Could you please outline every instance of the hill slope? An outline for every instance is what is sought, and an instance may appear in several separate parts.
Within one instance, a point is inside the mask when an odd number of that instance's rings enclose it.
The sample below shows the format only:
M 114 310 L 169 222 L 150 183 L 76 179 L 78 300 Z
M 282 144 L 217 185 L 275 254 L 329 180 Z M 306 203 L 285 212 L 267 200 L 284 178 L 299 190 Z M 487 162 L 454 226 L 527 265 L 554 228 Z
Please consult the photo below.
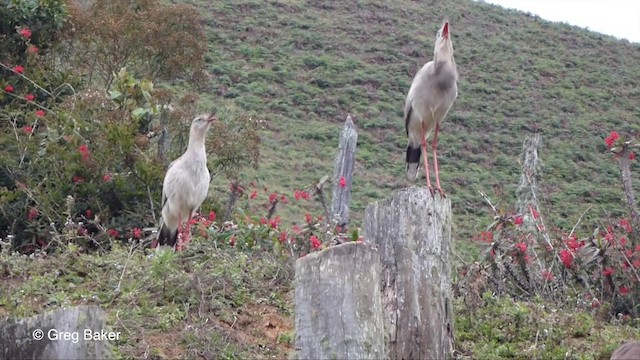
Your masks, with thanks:
M 453 236 L 462 240 L 488 223 L 479 189 L 496 201 L 501 198 L 510 206 L 519 176 L 519 156 L 524 135 L 536 131 L 543 134 L 541 157 L 544 162 L 540 196 L 549 222 L 562 228 L 571 227 L 591 205 L 582 224 L 590 225 L 607 215 L 625 214 L 617 167 L 602 141 L 611 129 L 631 135 L 640 133 L 640 92 L 637 81 L 640 70 L 640 46 L 567 25 L 547 22 L 537 17 L 473 1 L 438 2 L 388 1 L 233 1 L 211 2 L 191 0 L 201 11 L 208 27 L 210 52 L 207 60 L 212 79 L 210 92 L 215 102 L 217 95 L 229 99 L 240 108 L 268 122 L 263 137 L 263 159 L 257 172 L 247 172 L 247 178 L 265 183 L 272 189 L 289 193 L 331 173 L 341 123 L 349 112 L 354 117 L 359 133 L 353 209 L 356 224 L 360 223 L 365 204 L 389 195 L 392 190 L 408 186 L 404 178 L 404 151 L 406 139 L 402 115 L 404 99 L 415 71 L 432 57 L 434 35 L 444 16 L 451 21 L 456 60 L 460 72 L 459 95 L 442 127 L 439 150 L 443 187 L 451 196 L 456 226 Z

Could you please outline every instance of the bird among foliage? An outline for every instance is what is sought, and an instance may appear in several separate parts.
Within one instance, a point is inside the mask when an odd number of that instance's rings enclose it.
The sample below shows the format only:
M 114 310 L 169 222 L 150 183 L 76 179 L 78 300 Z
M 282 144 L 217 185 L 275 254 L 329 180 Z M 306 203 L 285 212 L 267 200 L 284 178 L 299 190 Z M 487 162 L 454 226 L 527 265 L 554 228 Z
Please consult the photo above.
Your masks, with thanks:
M 152 243 L 151 247 L 168 246 L 178 251 L 182 249 L 183 245 L 189 241 L 190 231 L 189 223 L 194 213 L 201 205 L 208 193 L 210 175 L 207 165 L 207 156 L 205 146 L 205 141 L 208 130 L 213 122 L 218 121 L 214 115 L 200 115 L 195 118 L 191 124 L 187 149 L 183 154 L 169 165 L 163 182 L 162 201 L 162 215 L 160 228 L 157 239 Z
M 436 190 L 445 196 L 440 184 L 437 154 L 437 140 L 440 123 L 446 115 L 457 97 L 457 82 L 458 74 L 454 58 L 449 22 L 445 21 L 437 34 L 434 49 L 434 58 L 423 66 L 416 74 L 411 85 L 405 102 L 404 115 L 406 130 L 408 138 L 408 144 L 406 152 L 406 177 L 413 182 L 417 177 L 421 154 L 423 154 L 427 185 L 430 191 L 434 192 L 430 179 L 427 150 L 427 136 L 433 131 L 433 138 L 432 143 L 434 168 L 436 180 Z

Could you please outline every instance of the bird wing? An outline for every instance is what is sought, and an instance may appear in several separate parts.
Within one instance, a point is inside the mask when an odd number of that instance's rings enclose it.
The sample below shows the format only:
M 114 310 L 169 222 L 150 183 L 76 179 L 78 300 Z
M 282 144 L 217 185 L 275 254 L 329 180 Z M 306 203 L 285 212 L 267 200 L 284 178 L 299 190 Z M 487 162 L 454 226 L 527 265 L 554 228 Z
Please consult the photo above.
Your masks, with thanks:
M 409 134 L 409 124 L 413 109 L 410 99 L 408 97 L 405 103 L 404 114 L 405 126 L 407 137 Z
M 161 208 L 165 208 L 164 207 L 167 201 L 168 195 L 168 191 L 174 190 L 172 189 L 174 188 L 169 189 L 168 190 L 166 184 L 164 184 L 163 183 Z M 166 171 L 165 176 L 165 180 L 167 179 L 166 178 L 169 174 L 170 169 L 183 157 L 181 156 L 170 163 Z

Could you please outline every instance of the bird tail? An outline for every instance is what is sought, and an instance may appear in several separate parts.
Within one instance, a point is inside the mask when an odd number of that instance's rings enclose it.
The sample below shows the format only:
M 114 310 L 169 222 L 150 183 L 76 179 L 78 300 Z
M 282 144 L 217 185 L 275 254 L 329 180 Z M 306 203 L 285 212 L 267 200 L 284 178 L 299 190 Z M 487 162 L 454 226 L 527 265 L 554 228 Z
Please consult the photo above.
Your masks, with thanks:
M 168 228 L 163 222 L 158 233 L 158 236 L 156 240 L 152 245 L 152 247 L 167 246 L 173 248 L 176 244 L 178 233 L 177 229 L 173 230 L 173 231 Z
M 415 181 L 418 175 L 418 171 L 421 154 L 421 147 L 416 147 L 418 148 L 413 147 L 409 144 L 406 151 L 406 165 L 407 163 L 406 172 L 406 176 L 409 181 Z

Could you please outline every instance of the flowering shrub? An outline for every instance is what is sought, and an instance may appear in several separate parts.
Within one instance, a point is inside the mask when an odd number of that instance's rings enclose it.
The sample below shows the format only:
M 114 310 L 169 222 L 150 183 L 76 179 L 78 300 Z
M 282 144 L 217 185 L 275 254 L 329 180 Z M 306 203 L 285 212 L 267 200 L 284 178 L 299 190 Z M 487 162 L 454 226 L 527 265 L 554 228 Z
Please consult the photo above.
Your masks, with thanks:
M 349 232 L 348 228 L 336 226 L 338 221 L 328 221 L 322 216 L 315 216 L 308 212 L 300 216 L 299 220 L 285 225 L 282 218 L 276 214 L 278 207 L 289 206 L 294 202 L 301 207 L 306 209 L 313 208 L 313 204 L 310 200 L 315 197 L 320 202 L 321 192 L 316 190 L 314 194 L 304 189 L 295 189 L 291 197 L 286 194 L 270 191 L 265 187 L 260 188 L 252 183 L 248 189 L 236 183 L 232 183 L 230 189 L 230 197 L 235 199 L 236 208 L 233 214 L 233 221 L 225 221 L 221 227 L 207 228 L 206 235 L 214 238 L 216 246 L 229 246 L 244 250 L 256 251 L 265 250 L 272 251 L 288 256 L 299 257 L 316 251 L 320 251 L 330 246 L 350 241 L 363 241 L 357 228 Z
M 87 248 L 107 248 L 114 239 L 144 239 L 146 235 L 143 228 L 157 225 L 162 179 L 167 164 L 184 150 L 191 119 L 195 113 L 197 98 L 190 92 L 175 101 L 172 91 L 154 88 L 152 81 L 136 78 L 123 68 L 116 73 L 108 93 L 91 89 L 92 84 L 73 67 L 64 71 L 49 68 L 48 54 L 37 51 L 36 30 L 17 23 L 14 36 L 22 41 L 26 61 L 0 65 L 0 117 L 8 120 L 0 122 L 0 165 L 0 238 L 9 238 L 17 250 L 27 252 L 73 242 Z M 218 154 L 212 158 L 212 172 L 234 173 L 241 165 L 257 163 L 259 139 L 257 135 L 258 121 L 221 109 L 215 135 L 209 138 L 209 149 Z M 228 150 L 239 136 L 254 140 L 241 151 Z M 22 59 L 19 53 L 6 59 Z
M 465 296 L 479 298 L 484 291 L 489 290 L 499 294 L 506 294 L 517 298 L 539 296 L 565 304 L 568 295 L 578 299 L 578 303 L 590 307 L 599 307 L 605 302 L 609 303 L 614 314 L 626 314 L 636 317 L 640 316 L 640 241 L 637 235 L 638 228 L 634 224 L 633 217 L 637 215 L 637 209 L 629 202 L 630 218 L 614 220 L 586 235 L 579 235 L 576 231 L 577 225 L 570 231 L 548 229 L 538 209 L 530 206 L 527 214 L 510 213 L 494 209 L 495 220 L 486 231 L 481 232 L 474 240 L 484 246 L 484 260 L 462 270 L 458 286 L 466 289 Z M 611 132 L 604 141 L 619 160 L 628 162 L 634 159 L 633 152 L 637 147 L 633 141 L 626 141 L 616 132 Z M 533 220 L 531 226 L 525 226 L 524 215 Z M 621 166 L 623 175 L 625 166 Z

